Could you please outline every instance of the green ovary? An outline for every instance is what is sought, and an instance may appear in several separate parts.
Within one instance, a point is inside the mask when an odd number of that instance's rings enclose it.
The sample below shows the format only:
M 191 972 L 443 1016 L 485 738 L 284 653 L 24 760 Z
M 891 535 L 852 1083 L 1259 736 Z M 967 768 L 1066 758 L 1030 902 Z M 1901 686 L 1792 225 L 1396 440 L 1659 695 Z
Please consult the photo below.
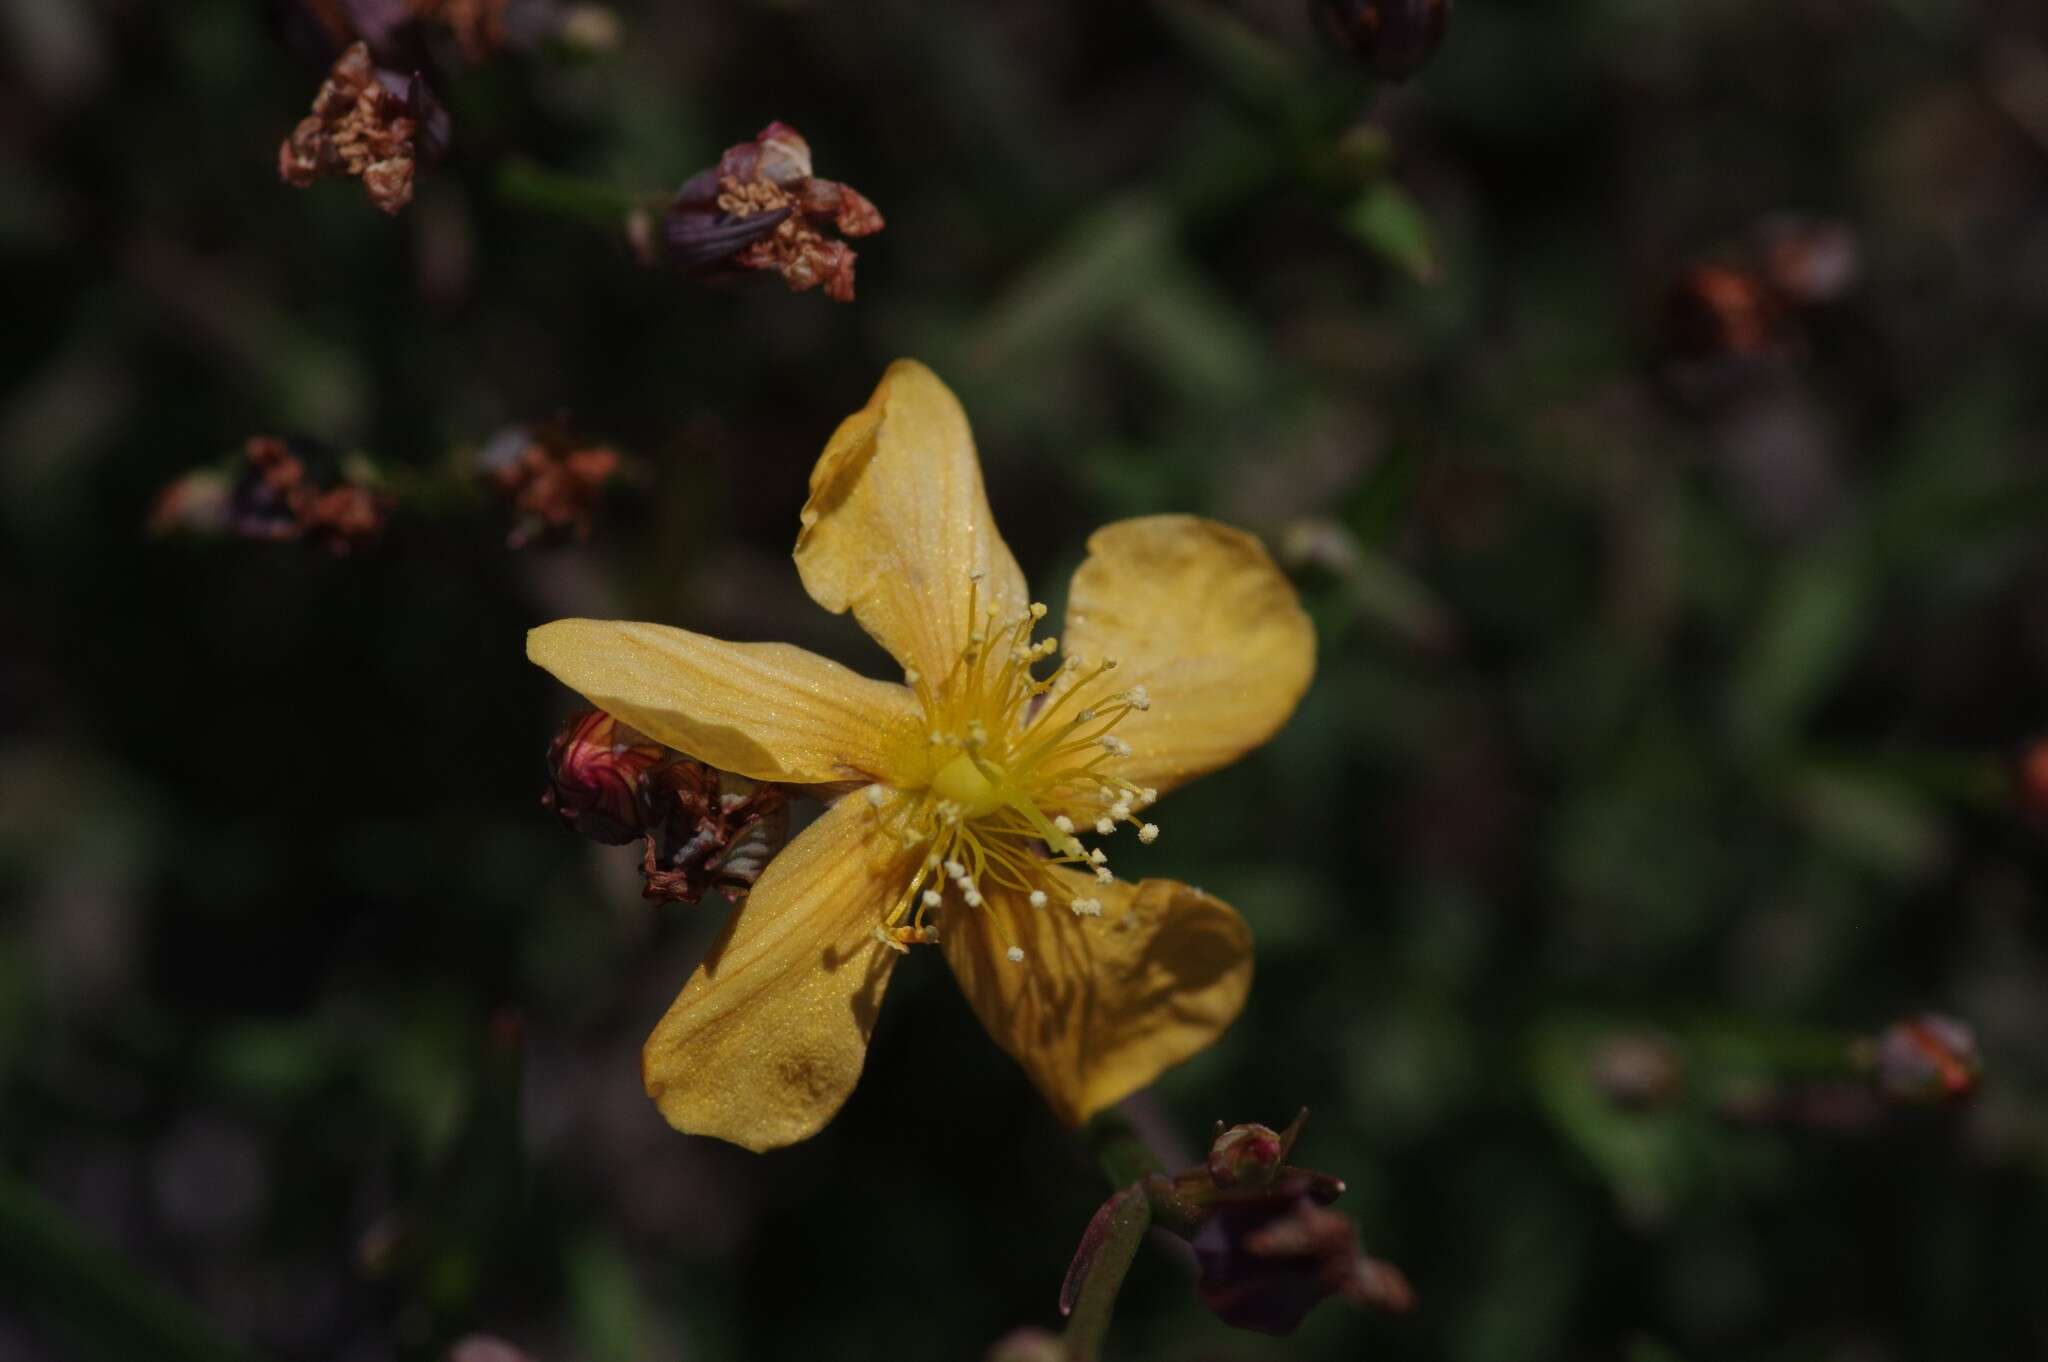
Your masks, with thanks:
M 963 818 L 973 820 L 990 814 L 1009 800 L 1008 783 L 999 767 L 989 764 L 978 765 L 972 756 L 962 752 L 940 768 L 932 778 L 931 788 L 937 795 L 958 805 Z M 992 770 L 999 779 L 991 780 L 989 774 Z

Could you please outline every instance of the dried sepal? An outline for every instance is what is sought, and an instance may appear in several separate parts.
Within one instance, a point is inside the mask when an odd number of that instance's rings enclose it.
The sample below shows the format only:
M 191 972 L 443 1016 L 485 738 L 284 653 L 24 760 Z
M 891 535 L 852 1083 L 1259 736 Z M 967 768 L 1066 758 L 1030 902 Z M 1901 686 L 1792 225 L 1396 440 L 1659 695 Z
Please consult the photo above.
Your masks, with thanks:
M 742 902 L 773 856 L 787 843 L 789 828 L 788 795 L 780 786 L 753 782 L 680 757 L 655 771 L 650 778 L 650 796 L 657 812 L 643 845 L 644 897 L 656 900 L 695 903 L 714 888 L 734 903 Z
M 278 436 L 253 436 L 245 442 L 239 467 L 231 471 L 201 468 L 176 479 L 159 494 L 148 521 L 152 533 L 225 534 L 247 539 L 280 542 L 311 538 L 338 556 L 345 555 L 380 534 L 394 501 L 387 493 L 345 478 L 316 476 L 308 467 L 311 456 Z

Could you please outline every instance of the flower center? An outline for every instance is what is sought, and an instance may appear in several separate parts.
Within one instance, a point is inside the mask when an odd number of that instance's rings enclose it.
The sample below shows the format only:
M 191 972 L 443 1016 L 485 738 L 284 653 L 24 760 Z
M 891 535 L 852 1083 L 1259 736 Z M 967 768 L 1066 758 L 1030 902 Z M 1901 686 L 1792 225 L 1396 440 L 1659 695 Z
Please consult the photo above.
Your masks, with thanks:
M 1112 732 L 1130 713 L 1150 709 L 1150 699 L 1142 684 L 1112 694 L 1098 684 L 1117 664 L 1108 658 L 1092 664 L 1072 655 L 1042 679 L 1031 669 L 1058 648 L 1056 639 L 1030 640 L 1047 607 L 1035 603 L 1017 619 L 1004 624 L 979 604 L 980 573 L 974 573 L 968 595 L 968 642 L 943 678 L 905 674 L 923 707 L 928 729 L 923 752 L 906 759 L 905 769 L 924 773 L 896 788 L 872 784 L 864 794 L 881 825 L 907 849 L 926 852 L 911 880 L 888 911 L 875 935 L 895 949 L 938 939 L 933 914 L 951 899 L 967 910 L 987 911 L 1015 961 L 1024 958 L 1009 924 L 986 895 L 999 887 L 1009 911 L 1063 910 L 1083 917 L 1102 913 L 1101 900 L 1077 893 L 1048 867 L 1063 864 L 1088 871 L 1104 884 L 1112 882 L 1105 852 L 1083 845 L 1081 829 L 1105 836 L 1127 822 L 1149 843 L 1159 829 L 1133 812 L 1150 806 L 1157 792 L 1137 786 L 1106 768 L 1132 754 L 1131 746 Z

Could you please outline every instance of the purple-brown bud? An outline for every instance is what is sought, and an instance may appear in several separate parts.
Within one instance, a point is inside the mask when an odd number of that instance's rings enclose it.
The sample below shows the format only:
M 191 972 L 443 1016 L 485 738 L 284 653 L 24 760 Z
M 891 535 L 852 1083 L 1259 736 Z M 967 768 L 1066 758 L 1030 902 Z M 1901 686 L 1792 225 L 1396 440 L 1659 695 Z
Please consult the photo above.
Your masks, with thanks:
M 1451 5 L 1449 0 L 1311 0 L 1311 7 L 1322 30 L 1339 49 L 1363 63 L 1384 80 L 1405 81 L 1421 69 L 1433 55 L 1445 37 Z
M 542 797 L 542 806 L 554 810 L 571 830 L 607 845 L 624 845 L 643 835 L 656 817 L 648 779 L 666 757 L 666 749 L 602 712 L 593 710 L 575 715 L 553 739 L 548 752 L 549 787 Z
M 1982 1073 L 1981 1057 L 1973 1031 L 1967 1024 L 1942 1014 L 1929 1013 L 1893 1023 L 1877 1036 L 1870 1057 L 1873 1078 L 1883 1097 L 1900 1104 L 1931 1105 L 1959 1100 L 1974 1092 Z

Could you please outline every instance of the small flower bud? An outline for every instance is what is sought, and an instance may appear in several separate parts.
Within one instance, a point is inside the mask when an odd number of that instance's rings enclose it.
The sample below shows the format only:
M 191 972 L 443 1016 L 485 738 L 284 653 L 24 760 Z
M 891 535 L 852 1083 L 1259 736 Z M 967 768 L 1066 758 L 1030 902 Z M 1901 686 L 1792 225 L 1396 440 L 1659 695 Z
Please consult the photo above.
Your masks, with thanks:
M 575 715 L 553 739 L 548 752 L 549 787 L 542 797 L 542 807 L 553 809 L 571 830 L 607 845 L 624 845 L 643 835 L 652 819 L 648 776 L 665 759 L 665 749 L 600 711 L 592 710 Z
M 1215 1186 L 1228 1188 L 1242 1185 L 1256 1187 L 1269 1185 L 1282 1163 L 1302 1118 L 1297 1117 L 1297 1124 L 1289 1127 L 1287 1136 L 1259 1124 L 1238 1125 L 1219 1132 L 1214 1140 L 1205 1165 Z
M 1982 1063 L 1974 1033 L 1967 1024 L 1936 1012 L 1893 1023 L 1876 1038 L 1870 1059 L 1872 1075 L 1880 1093 L 1894 1103 L 1930 1105 L 1960 1099 L 1974 1091 L 1981 1076 Z
M 1445 37 L 1451 0 L 1311 0 L 1311 6 L 1324 32 L 1339 49 L 1363 63 L 1384 80 L 1405 81 L 1425 66 Z

